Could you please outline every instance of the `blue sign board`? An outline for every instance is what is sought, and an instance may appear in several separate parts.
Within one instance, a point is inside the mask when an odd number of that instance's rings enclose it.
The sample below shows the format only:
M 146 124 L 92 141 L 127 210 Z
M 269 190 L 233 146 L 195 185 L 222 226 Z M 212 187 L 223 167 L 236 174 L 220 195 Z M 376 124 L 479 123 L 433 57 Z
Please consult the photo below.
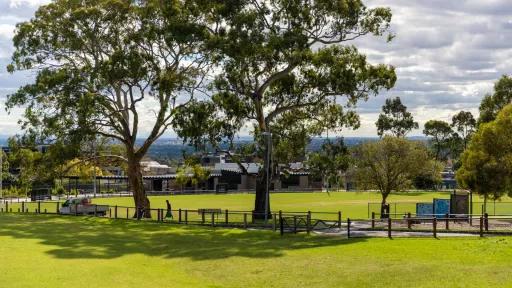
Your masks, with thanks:
M 443 218 L 445 215 L 450 213 L 450 200 L 448 199 L 434 199 L 433 204 L 433 208 L 435 217 L 439 218 Z
M 431 217 L 433 213 L 433 204 L 431 203 L 416 203 L 416 215 L 419 217 L 423 216 L 427 217 Z

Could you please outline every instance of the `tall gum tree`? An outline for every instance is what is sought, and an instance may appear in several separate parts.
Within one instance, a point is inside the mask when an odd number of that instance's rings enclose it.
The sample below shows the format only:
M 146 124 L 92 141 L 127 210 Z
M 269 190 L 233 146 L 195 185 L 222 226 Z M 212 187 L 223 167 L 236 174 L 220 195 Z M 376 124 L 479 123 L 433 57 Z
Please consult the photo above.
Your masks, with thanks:
M 202 23 L 203 19 L 197 1 L 159 0 L 136 1 L 120 0 L 55 0 L 49 4 L 40 7 L 31 20 L 18 24 L 13 41 L 15 49 L 8 71 L 30 70 L 36 74 L 34 83 L 22 87 L 8 98 L 8 107 L 21 106 L 26 107 L 23 128 L 49 141 L 53 141 L 79 135 L 89 138 L 95 135 L 115 139 L 126 147 L 127 172 L 135 203 L 146 217 L 150 217 L 150 204 L 143 185 L 140 162 L 150 147 L 171 125 L 175 109 L 185 105 L 193 99 L 207 62 L 200 52 L 202 40 L 208 34 Z M 154 120 L 147 136 L 140 145 L 136 145 L 142 117 L 141 113 L 154 113 Z M 151 111 L 143 110 L 142 106 L 149 106 Z
M 388 8 L 367 8 L 360 0 L 279 0 L 269 1 L 247 0 L 234 0 L 227 4 L 219 0 L 211 15 L 223 15 L 210 30 L 217 36 L 211 47 L 221 55 L 219 71 L 212 83 L 212 96 L 210 104 L 198 105 L 197 110 L 213 119 L 207 127 L 208 140 L 217 141 L 225 136 L 232 137 L 244 127 L 248 127 L 260 145 L 258 154 L 266 158 L 266 147 L 262 139 L 262 133 L 272 133 L 274 143 L 279 142 L 281 147 L 296 147 L 308 142 L 303 139 L 313 135 L 317 135 L 328 129 L 338 129 L 358 126 L 358 118 L 353 109 L 357 102 L 376 94 L 382 89 L 392 89 L 396 80 L 394 68 L 386 65 L 372 65 L 350 42 L 366 35 L 393 37 L 389 31 L 392 14 Z M 264 216 L 265 211 L 270 211 L 270 205 L 266 198 L 266 187 L 269 167 L 276 164 L 265 160 L 257 176 L 255 204 L 254 209 L 256 218 Z M 199 130 L 191 129 L 181 129 L 181 135 L 187 138 L 201 137 Z

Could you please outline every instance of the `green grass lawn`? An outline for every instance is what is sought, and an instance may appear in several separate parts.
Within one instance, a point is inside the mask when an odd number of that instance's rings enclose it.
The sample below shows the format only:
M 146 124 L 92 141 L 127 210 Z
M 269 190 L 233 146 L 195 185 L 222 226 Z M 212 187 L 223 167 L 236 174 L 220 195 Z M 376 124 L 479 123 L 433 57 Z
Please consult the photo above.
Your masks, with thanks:
M 45 215 L 0 214 L 0 287 L 193 287 L 442 287 L 512 287 L 512 238 L 423 239 L 343 239 L 336 237 L 289 235 L 283 237 L 271 232 L 217 229 L 193 226 L 183 226 L 155 223 L 80 217 L 64 217 Z
M 368 202 L 378 203 L 382 200 L 380 194 L 376 192 L 338 192 L 336 193 L 281 193 L 271 194 L 271 207 L 273 211 L 302 212 L 308 211 L 319 212 L 334 212 L 341 211 L 344 219 L 348 217 L 353 218 L 368 218 Z M 252 211 L 254 203 L 254 194 L 227 194 L 225 195 L 188 195 L 166 196 L 154 196 L 150 197 L 152 208 L 165 208 L 165 200 L 168 199 L 172 202 L 173 209 L 179 209 L 216 208 L 233 210 Z M 393 193 L 388 199 L 389 203 L 399 202 L 401 203 L 396 205 L 396 212 L 399 213 L 415 212 L 416 202 L 432 202 L 433 198 L 440 198 L 449 199 L 451 193 L 447 192 L 405 192 L 401 193 Z M 118 198 L 106 198 L 94 199 L 93 203 L 123 206 L 135 206 L 132 197 L 120 197 Z M 510 205 L 498 205 L 503 211 L 512 214 L 512 203 L 506 203 Z M 380 208 L 379 203 L 371 206 L 371 211 L 377 212 Z M 475 213 L 479 213 L 480 209 L 479 204 L 475 204 Z M 395 206 L 391 205 L 392 212 L 395 212 Z M 475 202 L 480 200 L 475 197 Z M 510 198 L 503 201 L 510 201 Z M 327 217 L 330 215 L 323 215 Z

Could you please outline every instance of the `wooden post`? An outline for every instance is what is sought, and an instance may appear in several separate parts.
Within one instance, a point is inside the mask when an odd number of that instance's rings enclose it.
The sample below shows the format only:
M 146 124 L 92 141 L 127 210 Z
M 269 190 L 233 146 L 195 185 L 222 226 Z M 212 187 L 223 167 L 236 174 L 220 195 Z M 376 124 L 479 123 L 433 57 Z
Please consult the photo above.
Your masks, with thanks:
M 78 214 L 78 204 L 75 204 L 75 216 L 79 215 Z
M 109 218 L 112 218 L 112 208 L 109 208 Z
M 114 215 L 115 217 L 113 218 L 117 219 L 118 217 L 118 207 L 116 204 L 114 210 Z
M 126 219 L 129 219 L 129 209 L 127 206 L 126 211 Z
M 229 212 L 227 208 L 225 211 L 225 225 L 228 226 L 229 224 Z
M 188 210 L 185 210 L 185 224 L 188 224 Z
M 59 208 L 60 202 L 57 202 L 56 205 L 56 213 L 58 214 L 60 211 L 60 206 Z
M 486 233 L 489 229 L 488 220 L 488 213 L 485 213 L 484 216 L 484 226 Z
M 350 234 L 351 222 L 350 218 L 347 218 L 347 238 L 350 238 Z
M 447 212 L 445 215 L 445 229 L 448 230 L 449 230 L 449 215 Z
M 179 214 L 178 212 L 178 223 L 181 223 L 182 221 L 182 211 L 180 207 L 178 210 Z
M 244 218 L 243 216 L 244 222 L 244 229 L 247 229 L 247 213 L 244 213 Z
M 47 214 L 47 209 L 44 209 L 44 214 Z
M 279 218 L 280 232 L 281 237 L 284 233 L 284 225 L 282 217 L 282 212 L 280 209 L 279 214 Z
M 372 212 L 371 217 L 371 228 L 374 229 L 375 227 L 375 212 Z
M 433 234 L 434 238 L 437 238 L 437 219 L 435 216 L 433 219 Z
M 392 222 L 391 217 L 388 217 L 388 238 L 392 238 L 391 227 L 392 229 Z
M 411 215 L 410 211 L 407 215 L 407 221 L 408 229 L 410 230 L 412 227 L 411 219 Z
M 480 217 L 480 228 L 479 226 L 480 230 L 480 237 L 483 237 L 483 224 L 484 220 L 483 222 L 483 217 Z
M 341 229 L 341 219 L 342 221 L 341 217 L 342 219 L 341 215 L 341 211 L 338 211 L 338 229 L 342 230 Z
M 42 202 L 38 201 L 38 208 L 37 209 L 38 213 L 41 213 L 41 203 Z
M 22 205 L 22 209 L 21 207 L 22 212 L 25 212 L 25 204 L 24 206 L 25 202 L 23 200 Z

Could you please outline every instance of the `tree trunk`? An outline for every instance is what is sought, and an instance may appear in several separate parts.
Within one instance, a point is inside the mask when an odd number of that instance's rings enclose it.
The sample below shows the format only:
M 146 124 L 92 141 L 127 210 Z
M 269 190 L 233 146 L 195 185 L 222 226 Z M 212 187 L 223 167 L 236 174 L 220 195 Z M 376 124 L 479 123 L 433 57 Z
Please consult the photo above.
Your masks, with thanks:
M 389 192 L 384 192 L 386 193 L 382 193 L 382 198 L 381 207 L 380 211 L 381 219 L 385 218 L 389 218 L 390 210 L 388 205 L 387 207 L 387 203 L 386 200 L 389 194 Z
M 253 218 L 261 220 L 265 219 L 265 211 L 267 211 L 267 219 L 271 219 L 270 204 L 270 200 L 266 192 L 267 178 L 267 171 L 264 166 L 264 170 L 257 176 L 255 201 Z M 267 206 L 267 209 L 264 207 Z
M 146 218 L 151 218 L 150 203 L 147 197 L 143 182 L 143 181 L 140 163 L 140 158 L 135 156 L 133 153 L 128 153 L 128 180 L 130 184 L 133 193 L 134 201 L 136 209 L 135 213 L 133 217 L 139 219 L 143 217 Z

